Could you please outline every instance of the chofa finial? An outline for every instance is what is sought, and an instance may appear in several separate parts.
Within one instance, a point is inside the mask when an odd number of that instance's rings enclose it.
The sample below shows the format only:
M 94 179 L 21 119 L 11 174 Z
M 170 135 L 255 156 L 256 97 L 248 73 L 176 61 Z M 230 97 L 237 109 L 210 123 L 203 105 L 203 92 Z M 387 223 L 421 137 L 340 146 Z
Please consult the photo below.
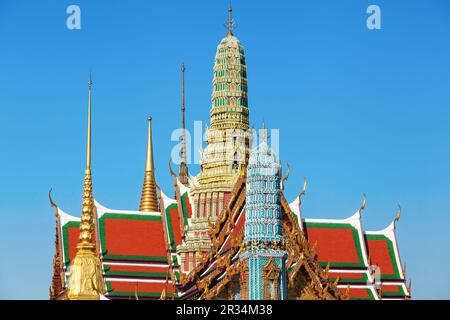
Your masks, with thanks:
M 172 175 L 176 180 L 177 176 L 174 171 L 173 172 L 172 166 L 171 164 L 172 160 L 173 159 L 169 158 L 168 164 L 170 175 Z
M 401 204 L 397 204 L 398 210 L 396 216 L 394 220 L 394 229 L 396 225 L 396 224 L 399 220 L 401 216 L 402 209 L 400 205 Z
M 306 193 L 307 184 L 307 180 L 305 176 L 304 179 L 304 181 L 302 190 L 299 194 L 299 201 L 301 201 L 301 197 Z
M 358 211 L 361 213 L 365 208 L 367 200 L 367 198 L 364 192 L 362 192 L 363 198 L 363 202 L 361 206 Z
M 48 196 L 51 206 L 56 208 L 57 206 L 54 202 L 51 195 L 52 189 L 53 188 L 50 188 L 48 194 Z
M 288 170 L 287 171 L 286 175 L 282 178 L 281 185 L 281 190 L 284 191 L 285 186 L 285 182 L 286 182 L 289 176 L 290 172 L 290 166 L 288 162 L 286 165 Z

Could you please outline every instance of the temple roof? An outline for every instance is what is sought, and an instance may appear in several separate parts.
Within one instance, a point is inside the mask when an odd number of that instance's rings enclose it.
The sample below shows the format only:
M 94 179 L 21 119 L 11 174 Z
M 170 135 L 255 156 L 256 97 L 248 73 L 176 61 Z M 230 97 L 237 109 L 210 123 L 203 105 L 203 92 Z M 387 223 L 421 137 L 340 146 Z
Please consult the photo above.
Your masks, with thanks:
M 172 285 L 167 285 L 167 279 L 169 272 L 169 268 L 176 268 L 179 264 L 176 254 L 169 254 L 166 248 L 168 242 L 174 251 L 177 244 L 181 244 L 180 217 L 178 213 L 178 203 L 163 194 L 164 217 L 161 212 L 146 212 L 110 209 L 95 201 L 99 247 L 102 260 L 103 274 L 107 289 L 106 298 L 128 298 L 135 295 L 135 289 L 138 297 L 145 298 L 160 298 L 163 288 L 166 288 L 166 294 L 171 295 L 175 290 Z M 66 280 L 70 275 L 70 263 L 75 255 L 79 232 L 80 219 L 66 213 L 59 209 L 59 215 L 62 238 L 64 272 Z M 180 276 L 176 269 L 169 277 L 175 276 L 174 282 Z
M 179 193 L 180 205 L 181 205 L 183 221 L 185 226 L 186 226 L 190 225 L 190 221 L 192 216 L 192 208 L 193 200 L 191 196 L 191 191 L 190 193 L 191 188 L 186 186 L 182 183 L 180 182 L 178 178 L 176 178 L 176 188 Z M 190 184 L 194 184 L 191 182 L 193 178 L 192 175 L 189 180 Z
M 380 267 L 382 280 L 405 280 L 401 264 L 395 231 L 395 223 L 393 222 L 386 228 L 379 231 L 369 231 L 364 234 L 371 258 L 372 264 Z
M 358 210 L 355 214 L 345 219 L 304 219 L 304 229 L 310 245 L 313 246 L 317 244 L 317 250 L 320 263 L 324 266 L 328 263 L 333 267 L 341 267 L 368 268 L 368 262 L 365 242 L 361 222 L 361 210 Z
M 140 298 L 158 298 L 164 288 L 167 295 L 174 293 L 180 297 L 188 297 L 202 289 L 188 285 L 191 274 L 183 281 L 179 267 L 181 262 L 176 250 L 179 245 L 183 243 L 184 227 L 189 227 L 189 222 L 192 212 L 190 189 L 177 181 L 178 201 L 160 192 L 161 212 L 145 212 L 110 209 L 95 201 L 99 247 L 102 259 L 104 279 L 108 289 L 106 298 L 125 298 L 134 295 L 135 290 Z M 283 211 L 288 210 L 297 223 L 301 218 L 305 238 L 317 260 L 325 271 L 327 280 L 332 283 L 336 282 L 341 293 L 347 294 L 352 299 L 377 299 L 381 298 L 402 299 L 409 297 L 409 289 L 406 285 L 404 270 L 402 270 L 395 231 L 395 221 L 383 230 L 365 232 L 362 228 L 362 208 L 346 219 L 302 219 L 300 196 L 288 205 L 282 196 Z M 226 280 L 226 261 L 232 264 L 237 263 L 243 233 L 245 217 L 244 203 L 241 199 L 245 200 L 245 179 L 236 184 L 229 203 L 217 220 L 217 224 L 212 232 L 213 242 L 217 249 L 214 255 L 206 255 L 193 272 L 203 279 L 212 278 L 217 285 Z M 66 280 L 70 273 L 70 263 L 75 255 L 79 232 L 80 219 L 57 208 L 61 236 L 63 264 Z M 299 264 L 291 260 L 288 270 L 293 273 Z M 172 284 L 168 285 L 168 277 L 171 277 Z
M 302 218 L 299 197 L 290 205 L 296 212 L 304 227 L 305 234 L 311 246 L 317 246 L 317 254 L 321 265 L 329 268 L 329 281 L 338 281 L 341 292 L 345 286 L 349 286 L 349 298 L 399 298 L 403 299 L 408 298 L 410 294 L 405 282 L 405 275 L 402 269 L 395 231 L 395 224 L 399 217 L 386 228 L 379 231 L 364 231 L 362 227 L 362 217 L 361 213 L 364 205 L 353 215 L 344 219 L 314 219 Z M 377 292 L 380 288 L 378 295 L 372 295 L 373 291 Z
M 211 232 L 213 247 L 211 253 L 205 256 L 189 275 L 180 278 L 187 297 L 207 299 L 217 296 L 228 282 L 230 282 L 233 275 L 239 273 L 243 266 L 239 259 L 239 253 L 242 247 L 245 216 L 244 208 L 246 189 L 246 176 L 241 176 L 232 191 L 230 201 L 218 217 L 216 225 L 212 227 Z M 339 293 L 335 290 L 333 285 L 325 285 L 325 278 L 319 265 L 310 256 L 309 252 L 305 247 L 304 258 L 297 251 L 295 256 L 291 255 L 287 265 L 290 279 L 305 275 L 311 279 L 313 289 L 317 297 L 336 299 Z M 288 245 L 287 249 L 290 253 L 299 249 L 292 246 L 307 246 L 306 240 L 299 239 L 297 230 L 298 226 L 294 216 L 290 211 L 283 195 L 281 195 L 281 202 L 283 210 L 283 230 L 286 235 Z M 294 260 L 300 262 L 290 269 Z M 289 281 L 290 286 L 296 286 L 295 282 Z
M 99 223 L 101 252 L 104 260 L 150 261 L 159 262 L 168 260 L 166 254 L 163 223 L 161 214 L 155 214 L 124 212 L 110 211 L 109 210 L 99 214 Z

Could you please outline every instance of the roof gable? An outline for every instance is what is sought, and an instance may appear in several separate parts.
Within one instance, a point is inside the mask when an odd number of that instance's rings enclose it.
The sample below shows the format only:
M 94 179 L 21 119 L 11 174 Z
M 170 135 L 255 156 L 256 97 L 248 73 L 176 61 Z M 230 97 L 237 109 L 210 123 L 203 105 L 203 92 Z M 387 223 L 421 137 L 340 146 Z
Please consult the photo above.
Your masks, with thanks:
M 380 268 L 381 280 L 404 280 L 404 276 L 401 267 L 400 255 L 398 249 L 395 232 L 395 222 L 392 222 L 386 229 L 379 231 L 366 232 L 365 237 L 372 264 L 376 265 Z
M 63 264 L 66 269 L 70 267 L 70 263 L 76 254 L 76 248 L 78 241 L 80 230 L 80 218 L 68 214 L 63 211 L 59 207 L 57 208 L 58 212 L 59 224 L 60 228 L 62 245 L 61 244 L 62 250 Z
M 81 221 L 70 221 L 62 225 L 63 254 L 64 260 L 64 264 L 67 269 L 76 254 L 76 248 L 80 232 L 80 227 Z
M 161 192 L 164 214 L 164 224 L 166 228 L 168 240 L 168 244 L 172 250 L 176 250 L 176 246 L 182 244 L 182 232 L 183 232 L 181 224 L 183 219 L 180 215 L 180 212 L 177 201 L 168 197 L 162 192 Z
M 323 265 L 330 263 L 330 266 L 336 268 L 364 268 L 368 267 L 368 261 L 361 223 L 361 209 L 347 219 L 304 219 L 304 230 L 311 247 L 317 244 L 317 250 L 319 262 Z

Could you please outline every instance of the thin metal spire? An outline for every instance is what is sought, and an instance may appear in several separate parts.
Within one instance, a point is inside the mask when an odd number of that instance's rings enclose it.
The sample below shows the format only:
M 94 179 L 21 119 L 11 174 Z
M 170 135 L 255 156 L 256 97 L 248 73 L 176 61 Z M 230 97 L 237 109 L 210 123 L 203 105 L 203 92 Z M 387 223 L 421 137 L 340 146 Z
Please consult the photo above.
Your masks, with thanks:
M 180 157 L 179 178 L 180 182 L 186 186 L 188 185 L 188 169 L 186 163 L 187 163 L 186 158 L 186 140 L 185 117 L 185 72 L 186 68 L 183 62 L 181 67 L 182 75 L 182 102 L 181 106 L 182 118 L 182 143 L 180 153 Z
M 232 5 L 230 0 L 230 3 L 228 11 L 228 20 L 227 25 L 228 31 L 228 35 L 233 35 L 233 30 L 235 26 L 235 23 L 232 16 Z

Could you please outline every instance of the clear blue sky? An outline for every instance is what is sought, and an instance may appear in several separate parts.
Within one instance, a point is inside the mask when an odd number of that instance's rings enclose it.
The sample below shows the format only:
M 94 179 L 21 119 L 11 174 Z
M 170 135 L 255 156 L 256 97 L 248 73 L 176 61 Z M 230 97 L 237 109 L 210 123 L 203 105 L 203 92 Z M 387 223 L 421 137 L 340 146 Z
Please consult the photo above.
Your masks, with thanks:
M 292 200 L 301 187 L 303 175 L 308 178 L 309 188 L 304 199 L 303 212 L 306 217 L 343 218 L 352 214 L 361 204 L 361 191 L 369 197 L 363 220 L 365 230 L 381 230 L 395 218 L 397 202 L 404 208 L 398 227 L 400 253 L 407 266 L 407 277 L 413 279 L 413 298 L 450 298 L 450 210 L 450 2 L 443 0 L 247 1 L 235 0 L 234 14 L 238 27 L 235 33 L 245 47 L 248 68 L 249 98 L 252 125 L 259 126 L 263 119 L 270 128 L 280 128 L 281 161 L 290 163 L 292 171 L 286 187 L 287 198 Z M 186 62 L 187 125 L 192 128 L 194 120 L 209 121 L 212 69 L 216 46 L 224 35 L 228 1 L 68 1 L 58 0 L 48 1 L 0 0 L 0 207 L 2 231 L 0 235 L 0 298 L 32 298 L 47 299 L 51 273 L 55 228 L 54 213 L 47 199 L 48 188 L 53 187 L 55 200 L 62 209 L 75 215 L 80 214 L 85 151 L 87 80 L 89 70 L 93 72 L 93 177 L 95 197 L 106 206 L 121 209 L 137 209 L 143 177 L 146 137 L 146 117 L 152 114 L 157 181 L 169 195 L 173 193 L 167 163 L 173 143 L 170 139 L 171 131 L 180 126 L 180 63 Z M 366 7 L 377 3 L 382 9 L 382 31 L 369 31 L 366 27 Z M 81 30 L 67 30 L 66 25 L 66 7 L 77 3 L 81 8 Z

